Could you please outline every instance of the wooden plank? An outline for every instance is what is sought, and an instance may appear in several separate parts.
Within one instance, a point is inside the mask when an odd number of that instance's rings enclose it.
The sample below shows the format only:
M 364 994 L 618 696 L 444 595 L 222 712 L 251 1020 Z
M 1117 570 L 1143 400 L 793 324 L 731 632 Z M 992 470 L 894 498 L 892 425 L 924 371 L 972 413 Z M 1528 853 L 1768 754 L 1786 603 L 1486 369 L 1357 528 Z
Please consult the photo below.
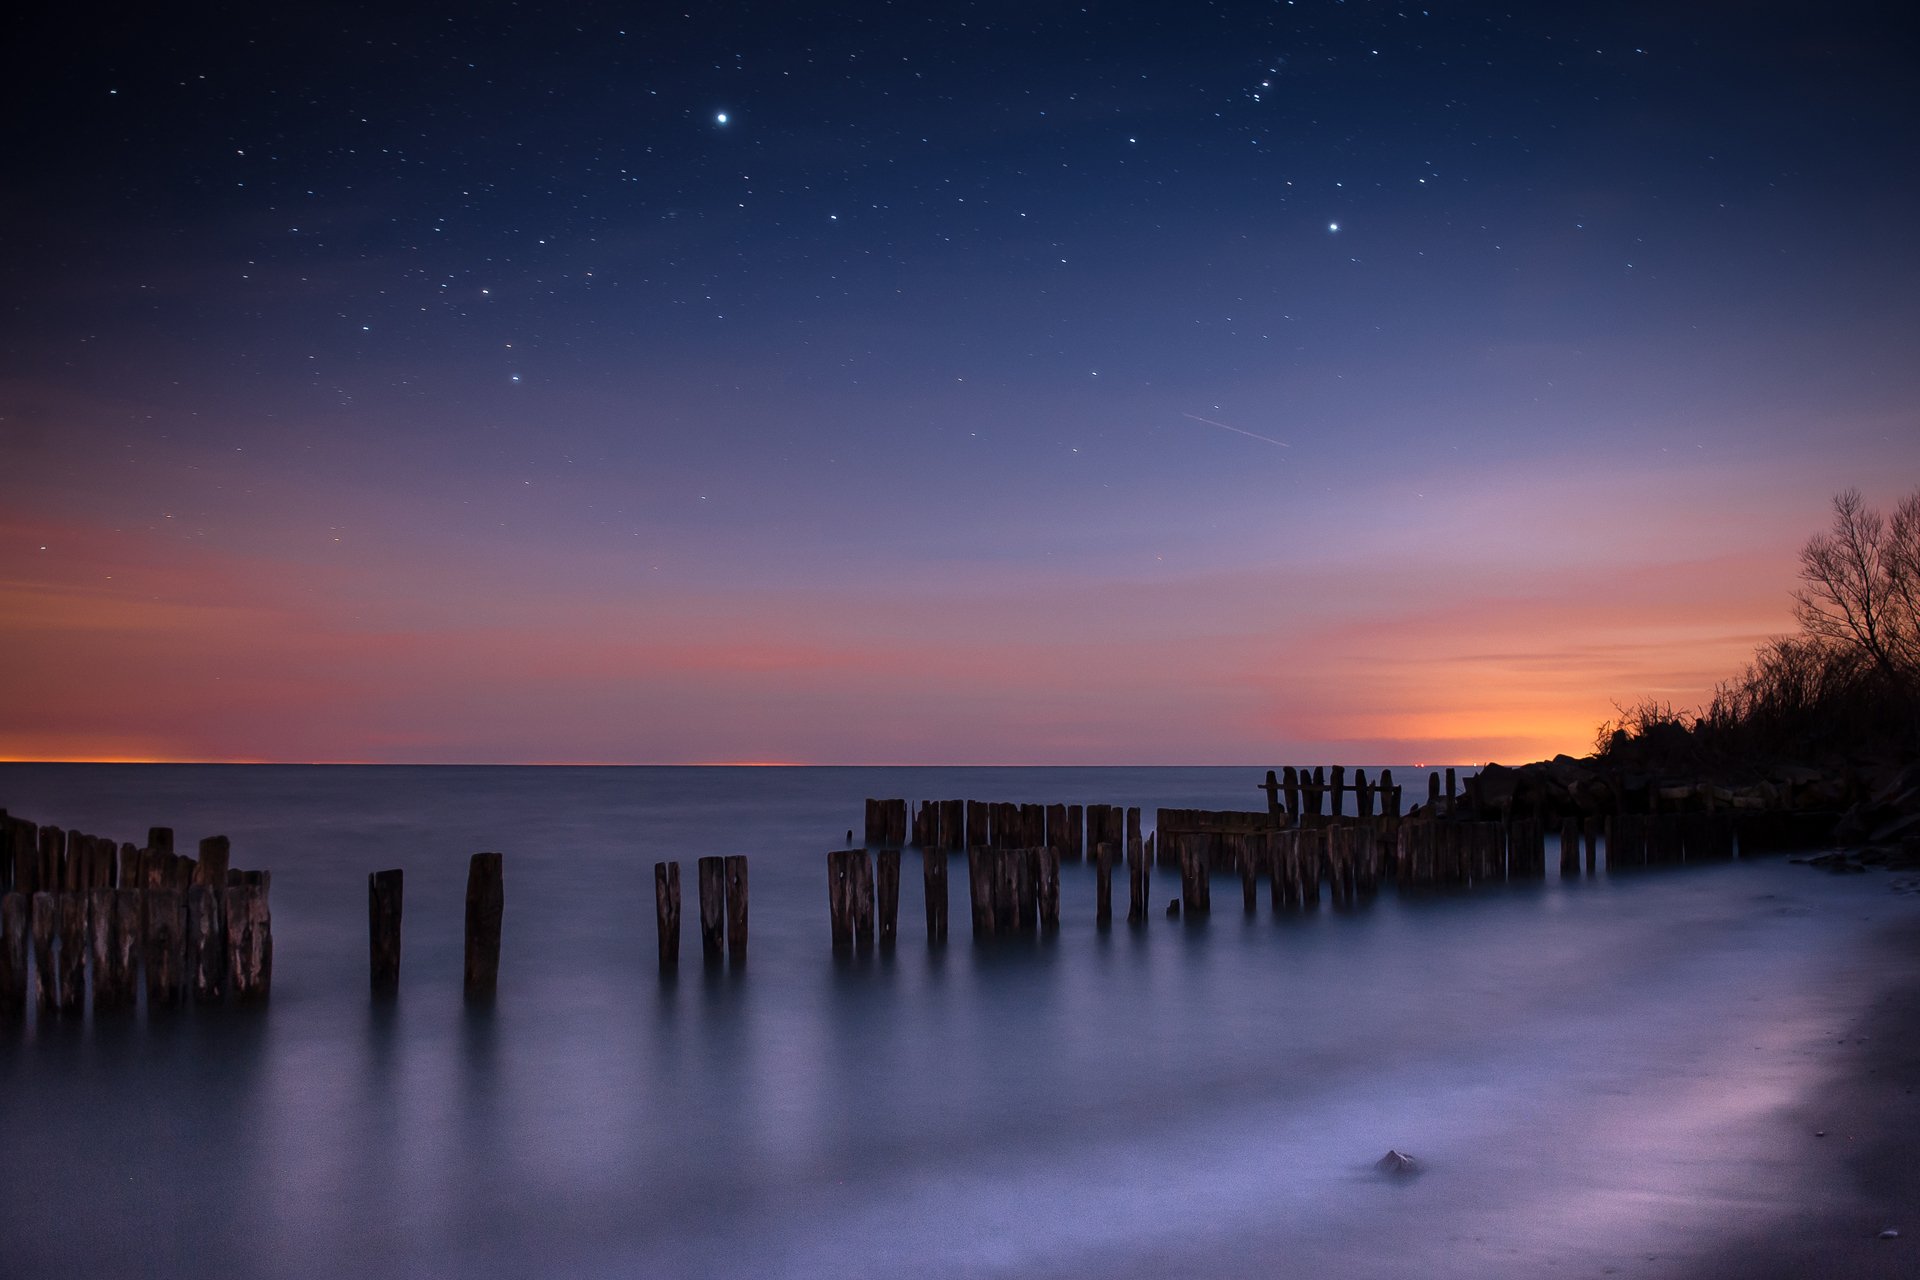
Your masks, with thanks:
M 719 856 L 708 855 L 699 857 L 697 867 L 700 921 L 703 959 L 710 964 L 718 962 L 724 955 L 724 929 L 726 909 L 724 859 Z M 881 830 L 884 835 L 884 810 Z
M 390 869 L 369 874 L 369 950 L 371 991 L 377 997 L 395 996 L 399 987 L 401 959 L 404 876 L 403 869 Z
M 659 964 L 663 972 L 677 968 L 680 944 L 680 922 L 681 900 L 679 865 L 677 861 L 663 861 L 655 863 L 656 919 Z
M 728 855 L 725 860 L 725 883 L 727 914 L 727 946 L 731 963 L 738 964 L 746 959 L 749 935 L 748 865 L 746 855 Z M 898 859 L 897 849 L 893 856 Z
M 471 856 L 465 903 L 464 992 L 470 998 L 489 999 L 495 994 L 497 987 L 504 907 L 503 855 L 498 852 L 480 852 Z

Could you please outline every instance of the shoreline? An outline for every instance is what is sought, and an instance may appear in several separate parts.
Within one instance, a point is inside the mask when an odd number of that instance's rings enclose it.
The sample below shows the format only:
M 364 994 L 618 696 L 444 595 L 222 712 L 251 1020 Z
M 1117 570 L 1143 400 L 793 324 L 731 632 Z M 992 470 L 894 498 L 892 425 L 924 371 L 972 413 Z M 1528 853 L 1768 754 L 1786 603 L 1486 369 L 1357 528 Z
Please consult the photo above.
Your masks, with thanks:
M 1822 1081 L 1771 1121 L 1799 1150 L 1798 1206 L 1764 1227 L 1711 1245 L 1711 1253 L 1679 1272 L 1689 1280 L 1858 1280 L 1909 1278 L 1920 1268 L 1920 1022 L 1920 927 L 1910 918 L 1880 925 L 1857 978 L 1879 987 L 1853 1022 L 1834 1036 L 1829 1069 Z M 1886 1228 L 1899 1231 L 1898 1238 L 1879 1238 Z

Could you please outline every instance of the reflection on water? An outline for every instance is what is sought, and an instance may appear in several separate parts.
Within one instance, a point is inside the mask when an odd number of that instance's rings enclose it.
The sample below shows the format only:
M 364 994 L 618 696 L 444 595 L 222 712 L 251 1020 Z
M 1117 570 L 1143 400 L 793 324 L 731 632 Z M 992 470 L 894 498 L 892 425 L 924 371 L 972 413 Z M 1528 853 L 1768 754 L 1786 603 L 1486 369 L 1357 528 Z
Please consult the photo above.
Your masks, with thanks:
M 1060 934 L 977 946 L 967 938 L 964 877 L 953 877 L 955 936 L 942 950 L 925 944 L 917 856 L 904 858 L 899 949 L 837 960 L 829 950 L 824 858 L 868 794 L 1241 807 L 1250 770 L 496 770 L 3 767 L 0 788 L 13 811 L 121 836 L 154 823 L 235 836 L 235 864 L 275 870 L 276 985 L 271 1008 L 37 1025 L 0 1034 L 0 1114 L 16 1179 L 0 1203 L 6 1275 L 1068 1275 L 1378 1274 L 1525 1275 L 1682 1256 L 1798 1194 L 1766 1118 L 1809 1082 L 1801 1047 L 1847 1021 L 1851 986 L 1836 981 L 1866 920 L 1911 908 L 1878 887 L 1767 862 L 1378 902 L 1358 912 L 1246 917 L 1224 881 L 1211 921 L 1094 927 L 1092 870 L 1066 866 Z M 702 965 L 696 924 L 676 975 L 654 965 L 651 862 L 734 851 L 753 856 L 753 954 L 747 967 Z M 500 994 L 489 1008 L 460 1000 L 460 935 L 467 854 L 506 849 L 507 905 Z M 366 991 L 365 874 L 393 864 L 408 869 L 402 991 L 383 1004 Z M 1390 1146 L 1420 1155 L 1425 1174 L 1391 1181 L 1370 1166 Z

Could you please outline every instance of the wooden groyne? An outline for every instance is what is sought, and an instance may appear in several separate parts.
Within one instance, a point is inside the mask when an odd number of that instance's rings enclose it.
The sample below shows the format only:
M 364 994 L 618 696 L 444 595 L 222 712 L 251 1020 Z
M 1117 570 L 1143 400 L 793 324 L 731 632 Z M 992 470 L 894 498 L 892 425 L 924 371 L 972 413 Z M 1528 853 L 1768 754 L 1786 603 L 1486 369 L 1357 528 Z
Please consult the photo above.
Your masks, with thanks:
M 96 1014 L 135 1008 L 143 988 L 148 1009 L 265 1000 L 272 984 L 272 943 L 269 872 L 232 869 L 228 838 L 214 835 L 198 842 L 198 858 L 175 854 L 171 828 L 151 827 L 143 846 L 28 821 L 0 811 L 0 1016 L 20 1017 L 31 999 L 42 1016 L 78 1017 L 90 1006 Z

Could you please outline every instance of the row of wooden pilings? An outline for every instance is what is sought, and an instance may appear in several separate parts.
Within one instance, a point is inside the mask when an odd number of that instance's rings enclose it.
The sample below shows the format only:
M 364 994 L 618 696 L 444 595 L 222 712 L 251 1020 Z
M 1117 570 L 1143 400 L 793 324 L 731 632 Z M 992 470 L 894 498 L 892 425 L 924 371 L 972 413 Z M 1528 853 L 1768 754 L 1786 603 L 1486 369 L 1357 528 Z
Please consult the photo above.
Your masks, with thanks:
M 466 890 L 463 965 L 463 991 L 470 1000 L 489 1000 L 497 989 L 504 911 L 504 857 L 499 852 L 481 852 L 471 857 Z M 697 868 L 703 958 L 712 966 L 725 958 L 738 967 L 746 960 L 749 932 L 748 864 L 745 855 L 700 857 Z M 396 994 L 400 979 L 404 901 L 404 870 L 394 869 L 369 874 L 369 952 L 371 987 L 376 997 Z M 678 968 L 681 932 L 681 875 L 678 861 L 661 861 L 653 866 L 659 963 L 663 972 Z
M 272 945 L 269 872 L 232 869 L 228 838 L 216 835 L 199 841 L 199 858 L 175 854 L 171 828 L 151 827 L 144 847 L 30 822 L 0 811 L 0 1015 L 17 1018 L 27 1008 L 29 991 L 42 1014 L 79 1016 L 90 1003 L 96 1012 L 134 1008 L 143 978 L 148 1008 L 217 1004 L 231 996 L 242 1002 L 265 999 L 271 986 Z

